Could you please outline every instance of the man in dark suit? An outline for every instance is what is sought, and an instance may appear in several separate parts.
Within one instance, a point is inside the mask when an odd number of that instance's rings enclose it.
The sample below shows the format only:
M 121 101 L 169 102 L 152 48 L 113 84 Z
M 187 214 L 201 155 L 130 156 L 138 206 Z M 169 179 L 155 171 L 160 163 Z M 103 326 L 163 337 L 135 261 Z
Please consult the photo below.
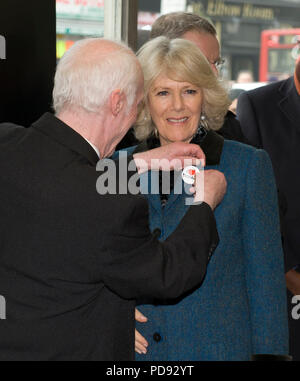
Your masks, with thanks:
M 219 71 L 224 61 L 220 55 L 220 45 L 217 38 L 217 33 L 215 27 L 206 19 L 196 14 L 185 12 L 172 12 L 161 16 L 153 23 L 150 35 L 151 39 L 161 36 L 165 36 L 170 39 L 181 38 L 186 39 L 196 44 L 209 62 L 216 76 L 219 76 Z M 238 141 L 244 143 L 248 143 L 241 130 L 239 123 L 234 114 L 230 111 L 227 112 L 222 128 L 217 131 L 217 132 L 226 139 Z M 130 129 L 125 137 L 118 146 L 118 149 L 129 147 L 138 143 L 134 135 L 133 129 Z
M 295 320 L 292 315 L 292 310 L 295 306 L 292 302 L 292 297 L 296 294 L 300 295 L 300 275 L 299 271 L 300 257 L 300 203 L 299 199 L 300 189 L 299 169 L 300 159 L 300 88 L 299 84 L 300 72 L 299 60 L 295 75 L 285 80 L 278 82 L 241 94 L 238 101 L 237 114 L 244 134 L 250 143 L 256 147 L 265 149 L 271 158 L 278 188 L 281 213 L 281 220 L 286 269 L 286 279 L 289 292 L 288 303 L 290 330 L 290 352 L 295 360 L 300 360 L 300 320 Z
M 141 69 L 134 55 L 127 47 L 103 39 L 88 39 L 76 43 L 60 62 L 57 69 L 53 94 L 55 115 L 48 113 L 27 129 L 11 124 L 0 124 L 0 216 L 0 294 L 5 302 L 6 320 L 0 320 L 0 360 L 134 360 L 134 315 L 135 299 L 142 297 L 170 298 L 176 297 L 199 284 L 204 277 L 208 260 L 218 242 L 218 237 L 212 210 L 221 200 L 225 192 L 226 182 L 223 175 L 216 171 L 209 171 L 205 177 L 204 202 L 191 208 L 174 234 L 163 244 L 149 231 L 147 202 L 142 195 L 96 193 L 97 180 L 106 172 L 96 172 L 97 160 L 109 157 L 136 117 L 138 103 L 143 95 L 143 78 Z M 128 174 L 135 175 L 151 168 L 151 158 L 179 159 L 201 157 L 202 153 L 197 146 L 185 144 L 168 146 L 168 150 L 155 150 L 124 159 L 126 165 L 132 158 L 137 166 Z M 115 163 L 116 171 L 113 181 L 118 182 L 123 159 Z M 199 184 L 196 180 L 195 202 L 199 201 Z

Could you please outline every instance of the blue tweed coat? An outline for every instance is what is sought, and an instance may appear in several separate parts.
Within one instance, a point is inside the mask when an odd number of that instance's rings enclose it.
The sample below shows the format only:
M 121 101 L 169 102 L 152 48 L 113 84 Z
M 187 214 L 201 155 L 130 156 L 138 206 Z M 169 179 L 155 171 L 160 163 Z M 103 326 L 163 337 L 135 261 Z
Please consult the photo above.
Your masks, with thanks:
M 202 147 L 207 157 L 207 169 L 217 169 L 225 174 L 228 184 L 227 192 L 222 203 L 218 206 L 215 212 L 220 242 L 208 265 L 206 276 L 201 286 L 180 300 L 159 302 L 150 301 L 137 307 L 148 319 L 147 323 L 137 324 L 137 329 L 149 342 L 148 355 L 136 355 L 137 360 L 171 361 L 240 360 L 250 360 L 252 354 L 288 354 L 288 335 L 286 301 L 286 292 L 279 224 L 276 190 L 271 163 L 266 152 L 237 142 L 224 140 L 211 130 L 208 144 Z M 150 226 L 153 231 L 158 227 L 161 231 L 160 239 L 165 240 L 174 230 L 189 207 L 185 202 L 187 194 L 177 195 L 171 194 L 165 207 L 161 207 L 160 196 L 156 194 L 148 194 Z

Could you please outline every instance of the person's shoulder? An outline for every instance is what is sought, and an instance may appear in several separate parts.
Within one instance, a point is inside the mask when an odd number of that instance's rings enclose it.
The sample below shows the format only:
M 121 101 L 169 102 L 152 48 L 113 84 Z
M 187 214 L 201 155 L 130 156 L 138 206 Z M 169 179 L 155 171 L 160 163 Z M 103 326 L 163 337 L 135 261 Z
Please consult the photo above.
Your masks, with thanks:
M 268 154 L 265 150 L 256 148 L 252 146 L 235 141 L 225 140 L 223 149 L 221 165 L 225 172 L 225 170 L 233 176 L 233 175 L 240 179 L 242 178 L 246 181 L 250 175 L 250 178 L 255 177 L 256 172 L 258 177 L 260 172 L 265 174 L 271 171 L 271 162 Z
M 5 123 L 0 123 L 0 132 L 1 136 L 4 136 L 6 134 L 13 133 L 11 132 L 18 131 L 22 131 L 26 128 L 23 126 L 8 122 L 3 122 Z
M 288 86 L 291 81 L 291 78 L 271 83 L 265 85 L 252 90 L 247 91 L 241 94 L 238 100 L 248 97 L 252 99 L 258 99 L 256 100 L 262 99 L 266 99 L 265 97 L 276 94 L 277 93 L 286 86 Z
M 220 135 L 225 139 L 233 140 L 238 142 L 247 143 L 247 141 L 242 131 L 241 126 L 235 114 L 230 111 L 228 111 L 224 119 L 224 122 L 222 126 L 217 132 Z
M 4 145 L 12 143 L 17 139 L 21 137 L 25 134 L 27 130 L 25 127 L 11 123 L 0 123 L 0 145 Z
M 251 154 L 254 152 L 252 151 L 258 150 L 252 146 L 249 145 L 244 143 L 232 140 L 224 139 L 224 149 L 235 152 L 241 152 L 247 154 Z
M 258 156 L 265 155 L 266 152 L 264 150 L 256 148 L 247 144 L 245 144 L 240 142 L 224 139 L 223 155 L 228 155 L 230 156 L 232 160 L 234 160 L 238 158 L 241 160 L 242 159 L 250 159 L 254 157 L 254 156 Z

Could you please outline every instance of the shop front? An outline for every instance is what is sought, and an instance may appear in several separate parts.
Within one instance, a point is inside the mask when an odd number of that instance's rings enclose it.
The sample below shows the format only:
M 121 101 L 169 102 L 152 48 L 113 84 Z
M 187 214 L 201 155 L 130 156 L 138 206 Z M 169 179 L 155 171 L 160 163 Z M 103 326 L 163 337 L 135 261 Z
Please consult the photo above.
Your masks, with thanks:
M 242 1 L 204 0 L 192 1 L 188 0 L 187 10 L 200 15 L 209 19 L 213 22 L 217 29 L 222 49 L 222 55 L 226 60 L 223 73 L 224 78 L 235 80 L 240 70 L 248 70 L 252 72 L 255 80 L 259 79 L 261 41 L 261 34 L 263 30 L 296 28 L 300 26 L 300 11 L 299 2 L 291 1 Z

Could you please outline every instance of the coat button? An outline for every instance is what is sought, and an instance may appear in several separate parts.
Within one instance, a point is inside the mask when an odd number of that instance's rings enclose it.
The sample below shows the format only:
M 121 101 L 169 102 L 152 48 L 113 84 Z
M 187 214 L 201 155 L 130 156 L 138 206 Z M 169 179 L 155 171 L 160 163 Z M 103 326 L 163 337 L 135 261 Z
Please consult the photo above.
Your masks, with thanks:
M 158 333 L 154 333 L 153 337 L 154 341 L 158 343 L 159 342 L 163 339 L 162 338 L 160 334 Z
M 161 234 L 161 230 L 158 228 L 157 228 L 153 231 L 153 235 L 157 238 L 159 238 Z

